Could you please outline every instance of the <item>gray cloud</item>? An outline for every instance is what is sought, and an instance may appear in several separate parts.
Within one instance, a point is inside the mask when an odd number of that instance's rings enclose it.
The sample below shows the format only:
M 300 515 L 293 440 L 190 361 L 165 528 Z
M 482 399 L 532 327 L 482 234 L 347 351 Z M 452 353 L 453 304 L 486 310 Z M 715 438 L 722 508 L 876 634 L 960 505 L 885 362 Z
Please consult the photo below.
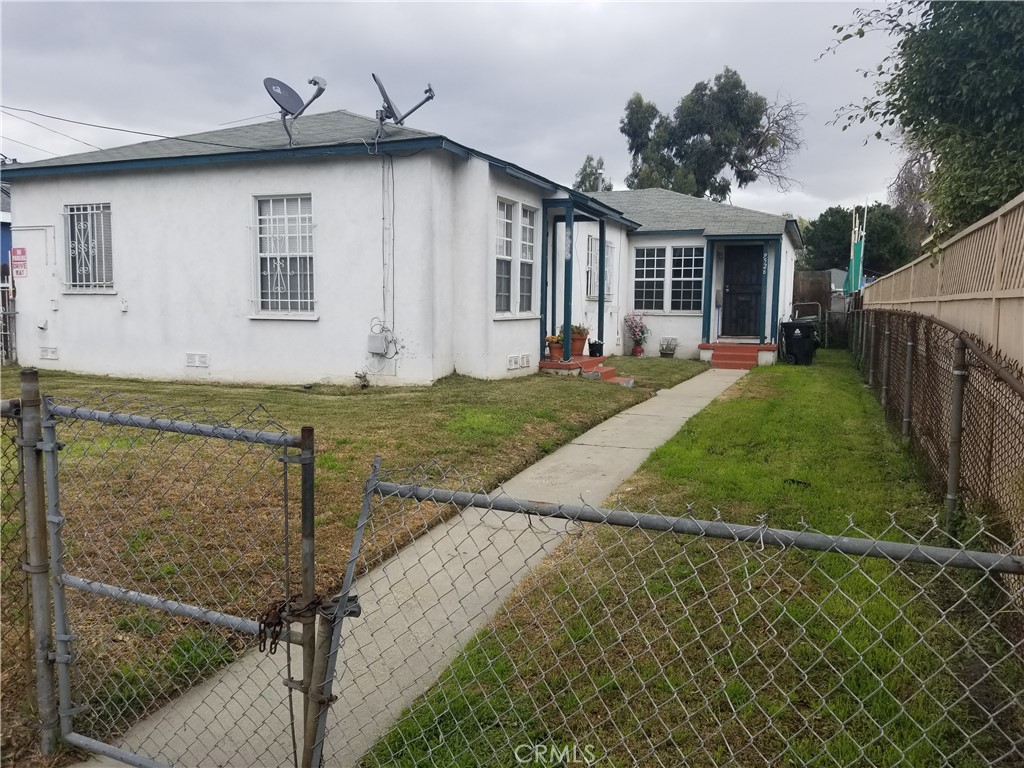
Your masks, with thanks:
M 779 93 L 806 103 L 808 115 L 803 125 L 806 143 L 791 171 L 804 185 L 783 196 L 761 182 L 732 195 L 737 205 L 812 217 L 828 206 L 883 198 L 898 161 L 887 146 L 828 124 L 837 108 L 867 95 L 871 85 L 856 70 L 874 67 L 887 52 L 887 39 L 867 37 L 815 62 L 832 38 L 831 25 L 849 21 L 853 6 L 839 3 L 517 4 L 365 3 L 286 4 L 258 3 L 124 3 L 25 4 L 3 3 L 3 103 L 75 119 L 171 135 L 209 130 L 223 123 L 275 110 L 260 84 L 264 76 L 279 77 L 304 94 L 312 90 L 305 82 L 314 73 L 326 77 L 330 86 L 313 111 L 343 108 L 372 116 L 380 101 L 369 72 L 378 72 L 401 107 L 417 102 L 429 80 L 438 96 L 411 119 L 409 125 L 435 131 L 568 184 L 587 153 L 604 156 L 610 177 L 620 186 L 630 164 L 618 125 L 626 99 L 636 90 L 668 112 L 696 81 L 711 78 L 727 65 L 739 71 L 749 87 L 772 99 Z M 21 121 L 2 116 L 3 136 L 63 154 L 85 150 L 81 145 Z M 103 147 L 133 142 L 136 137 L 24 116 Z M 51 156 L 5 142 L 3 152 L 25 161 Z

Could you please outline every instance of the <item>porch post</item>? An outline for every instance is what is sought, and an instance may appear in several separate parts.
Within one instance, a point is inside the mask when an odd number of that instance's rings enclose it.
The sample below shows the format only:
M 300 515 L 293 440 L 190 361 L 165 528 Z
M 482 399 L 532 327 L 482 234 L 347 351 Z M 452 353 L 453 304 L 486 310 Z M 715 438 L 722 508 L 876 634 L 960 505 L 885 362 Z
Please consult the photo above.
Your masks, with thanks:
M 551 325 L 550 334 L 555 335 L 557 331 L 557 308 L 558 272 L 557 245 L 558 241 L 557 234 L 557 218 L 553 222 L 554 230 L 551 239 L 551 310 L 550 319 Z
M 704 292 L 702 319 L 702 343 L 710 343 L 710 338 L 713 308 L 712 306 L 713 288 L 714 240 L 706 239 L 704 266 Z
M 544 360 L 546 350 L 547 316 L 548 306 L 550 298 L 548 294 L 548 209 L 546 205 L 543 208 L 541 262 L 540 267 L 541 280 L 540 293 L 540 309 L 539 342 L 540 348 L 538 360 Z
M 603 217 L 599 222 L 599 283 L 597 340 L 603 343 L 604 339 L 605 307 L 606 281 L 606 221 Z
M 778 342 L 778 331 L 781 275 L 783 239 L 780 237 L 776 242 L 776 251 L 774 265 L 773 294 L 772 307 L 772 317 L 771 340 L 774 344 Z
M 564 307 L 563 336 L 563 361 L 569 361 L 571 357 L 572 278 L 573 262 L 574 207 L 570 202 L 565 209 L 565 225 L 566 229 L 565 240 L 563 302 Z
M 765 240 L 762 247 L 763 252 L 762 256 L 761 291 L 759 305 L 759 343 L 764 345 L 766 336 L 765 330 L 766 324 L 767 302 L 768 272 L 768 244 Z

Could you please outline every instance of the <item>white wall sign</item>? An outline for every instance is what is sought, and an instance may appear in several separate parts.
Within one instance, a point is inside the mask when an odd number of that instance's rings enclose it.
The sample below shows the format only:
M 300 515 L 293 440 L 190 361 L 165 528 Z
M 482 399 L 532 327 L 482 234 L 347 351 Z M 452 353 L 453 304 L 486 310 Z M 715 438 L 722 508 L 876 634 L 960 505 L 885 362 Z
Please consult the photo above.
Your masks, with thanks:
M 25 247 L 12 248 L 10 252 L 12 276 L 15 278 L 23 278 L 27 277 L 27 256 Z

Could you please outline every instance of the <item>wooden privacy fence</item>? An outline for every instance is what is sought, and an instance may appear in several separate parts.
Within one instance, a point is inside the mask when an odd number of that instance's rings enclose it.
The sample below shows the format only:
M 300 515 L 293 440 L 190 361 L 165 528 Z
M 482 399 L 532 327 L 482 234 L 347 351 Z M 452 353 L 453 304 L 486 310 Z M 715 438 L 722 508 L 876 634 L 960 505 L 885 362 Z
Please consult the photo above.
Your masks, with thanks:
M 1000 350 L 1005 357 L 1024 364 L 1024 192 L 994 213 L 980 220 L 942 244 L 936 261 L 927 255 L 881 278 L 865 288 L 863 293 L 865 309 L 898 309 L 935 317 L 976 335 Z

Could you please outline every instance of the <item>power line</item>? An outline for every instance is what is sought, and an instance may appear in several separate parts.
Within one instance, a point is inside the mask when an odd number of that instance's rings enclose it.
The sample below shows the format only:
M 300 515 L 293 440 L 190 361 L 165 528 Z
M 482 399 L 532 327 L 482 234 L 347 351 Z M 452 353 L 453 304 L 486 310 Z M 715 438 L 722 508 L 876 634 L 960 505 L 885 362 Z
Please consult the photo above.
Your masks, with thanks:
M 230 125 L 245 121 L 263 117 L 272 117 L 279 113 L 272 112 L 270 113 L 265 113 L 249 117 L 231 121 L 225 122 L 217 125 L 222 126 Z
M 216 146 L 234 149 L 250 150 L 260 150 L 260 147 L 245 146 L 209 141 L 169 136 L 153 133 L 133 130 L 69 119 L 43 113 L 31 109 L 14 107 L 0 104 L 0 109 L 6 109 L 18 112 L 25 112 L 46 118 L 85 126 L 161 139 L 172 139 L 178 141 L 196 144 Z
M 61 156 L 57 153 L 22 142 L 8 137 L 0 137 L 4 141 L 8 141 L 32 149 L 50 154 L 56 157 Z
M 10 113 L 4 110 L 0 110 L 6 116 L 23 121 L 65 137 L 98 150 L 102 150 L 102 148 L 85 141 L 81 140 L 62 132 L 56 130 L 44 125 Z

